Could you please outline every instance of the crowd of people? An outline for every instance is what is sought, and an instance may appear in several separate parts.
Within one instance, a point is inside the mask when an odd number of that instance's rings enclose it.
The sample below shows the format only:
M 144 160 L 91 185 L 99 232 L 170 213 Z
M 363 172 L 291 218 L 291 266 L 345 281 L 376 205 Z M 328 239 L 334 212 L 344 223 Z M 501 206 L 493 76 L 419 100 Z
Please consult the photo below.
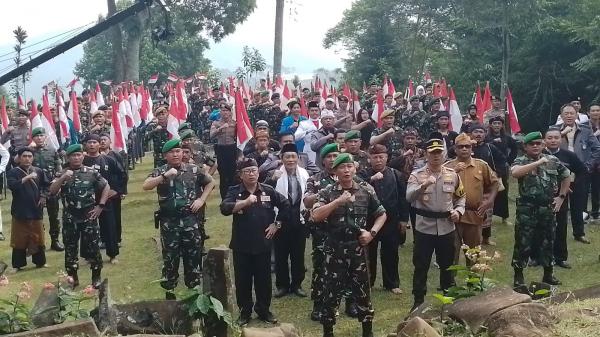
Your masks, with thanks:
M 207 201 L 217 184 L 213 176 L 218 171 L 221 214 L 232 217 L 231 242 L 240 326 L 250 322 L 253 310 L 264 322 L 278 322 L 270 307 L 272 297 L 296 296 L 309 297 L 314 303 L 310 318 L 323 324 L 323 336 L 332 337 L 339 305 L 344 298 L 346 314 L 362 322 L 363 336 L 372 336 L 373 307 L 369 294 L 376 281 L 379 255 L 382 285 L 392 296 L 402 294 L 399 273 L 399 249 L 406 241 L 407 228 L 412 230 L 413 310 L 425 301 L 429 268 L 434 254 L 440 273 L 440 289 L 444 291 L 456 284 L 450 266 L 458 263 L 464 247 L 493 246 L 492 217 L 508 222 L 511 209 L 516 210 L 515 235 L 512 263 L 515 289 L 526 292 L 523 268 L 540 264 L 544 270 L 542 281 L 554 286 L 561 283 L 554 275 L 554 266 L 569 268 L 567 242 L 568 212 L 576 242 L 590 244 L 585 234 L 585 220 L 600 217 L 600 104 L 590 104 L 586 114 L 577 98 L 561 107 L 559 120 L 550 129 L 515 137 L 506 126 L 506 114 L 499 97 L 492 96 L 492 109 L 481 113 L 474 104 L 467 107 L 461 129 L 451 131 L 447 97 L 434 97 L 431 82 L 417 88 L 417 95 L 405 99 L 403 93 L 385 95 L 385 110 L 373 121 L 373 107 L 380 87 L 373 83 L 363 94 L 360 111 L 354 111 L 345 95 L 324 98 L 306 88 L 282 106 L 280 96 L 262 83 L 256 94 L 244 103 L 255 135 L 240 150 L 233 108 L 218 86 L 209 93 L 198 88 L 190 94 L 188 120 L 179 126 L 177 137 L 169 133 L 167 92 L 154 90 L 153 120 L 138 127 L 127 153 L 112 151 L 110 134 L 111 106 L 102 106 L 91 116 L 86 115 L 84 96 L 81 104 L 83 130 L 57 151 L 45 144 L 45 128 L 29 129 L 28 110 L 13 111 L 14 123 L 0 140 L 12 142 L 8 150 L 0 146 L 1 168 L 8 166 L 6 187 L 12 191 L 12 266 L 16 272 L 27 265 L 27 255 L 37 267 L 45 266 L 45 235 L 42 222 L 43 208 L 47 208 L 51 249 L 65 252 L 65 269 L 78 286 L 79 257 L 86 260 L 92 271 L 92 285 L 99 286 L 103 261 L 100 249 L 104 249 L 111 263 L 117 263 L 121 238 L 121 203 L 127 194 L 128 172 L 145 149 L 153 151 L 153 169 L 143 184 L 143 190 L 157 190 L 159 207 L 153 218 L 162 240 L 162 283 L 167 299 L 175 299 L 180 258 L 183 262 L 185 286 L 192 288 L 201 284 Z M 511 176 L 519 182 L 516 207 L 509 207 L 508 190 Z M 311 279 L 306 283 L 305 248 L 310 237 Z M 586 204 L 591 191 L 593 208 L 588 216 Z M 62 238 L 58 215 L 62 207 Z M 275 276 L 273 292 L 272 268 Z

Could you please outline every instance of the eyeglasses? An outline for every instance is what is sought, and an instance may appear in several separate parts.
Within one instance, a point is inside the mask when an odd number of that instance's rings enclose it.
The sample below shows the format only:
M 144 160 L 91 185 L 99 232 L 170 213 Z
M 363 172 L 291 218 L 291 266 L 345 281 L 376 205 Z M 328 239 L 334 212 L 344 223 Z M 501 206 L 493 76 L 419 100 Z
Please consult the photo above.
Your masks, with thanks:
M 258 168 L 246 168 L 248 169 L 243 169 L 240 171 L 244 174 L 256 174 L 258 172 Z
M 456 145 L 458 149 L 459 148 L 470 148 L 473 146 L 469 145 Z

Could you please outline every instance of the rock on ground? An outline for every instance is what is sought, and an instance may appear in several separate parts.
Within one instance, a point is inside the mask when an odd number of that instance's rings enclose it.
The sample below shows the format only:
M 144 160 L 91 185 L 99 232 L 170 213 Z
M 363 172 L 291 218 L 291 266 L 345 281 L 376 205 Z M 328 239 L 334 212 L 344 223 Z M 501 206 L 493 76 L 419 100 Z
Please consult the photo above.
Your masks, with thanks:
M 51 289 L 42 289 L 42 290 L 31 311 L 31 320 L 34 326 L 38 328 L 54 325 L 56 323 L 55 320 L 58 315 L 60 311 L 60 307 L 58 295 L 58 290 L 55 288 Z
M 423 337 L 440 337 L 437 331 L 426 322 L 419 317 L 415 317 L 410 319 L 402 329 L 403 330 L 398 331 L 396 337 L 412 337 L 416 336 Z
M 244 337 L 300 337 L 301 335 L 299 331 L 292 324 L 282 323 L 280 326 L 271 328 L 243 328 L 241 336 Z
M 493 337 L 544 337 L 553 336 L 552 325 L 553 327 L 553 320 L 545 305 L 538 303 L 525 303 L 518 304 L 492 314 L 487 320 L 486 325 L 488 328 L 488 334 Z
M 88 317 L 88 319 L 74 321 L 70 321 L 60 324 L 33 330 L 9 335 L 12 337 L 52 337 L 75 336 L 100 337 L 101 335 L 92 319 Z

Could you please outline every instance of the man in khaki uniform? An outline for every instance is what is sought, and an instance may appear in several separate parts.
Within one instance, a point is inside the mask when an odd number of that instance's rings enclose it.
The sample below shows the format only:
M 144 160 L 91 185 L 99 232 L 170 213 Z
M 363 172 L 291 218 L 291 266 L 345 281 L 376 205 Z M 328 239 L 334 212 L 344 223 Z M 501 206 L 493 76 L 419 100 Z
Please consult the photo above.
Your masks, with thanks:
M 442 139 L 431 139 L 426 143 L 427 155 L 427 165 L 412 172 L 408 181 L 406 197 L 407 201 L 411 203 L 411 208 L 416 214 L 414 237 L 413 262 L 415 269 L 413 276 L 413 289 L 414 301 L 413 310 L 423 303 L 427 288 L 427 274 L 430 266 L 432 254 L 436 253 L 436 260 L 440 268 L 440 288 L 444 291 L 454 285 L 453 272 L 446 270 L 454 263 L 455 247 L 455 224 L 465 211 L 465 192 L 459 176 L 453 169 L 442 166 L 444 159 L 443 153 L 444 145 Z
M 454 147 L 457 158 L 446 163 L 444 166 L 452 169 L 459 175 L 464 187 L 466 199 L 465 213 L 461 216 L 460 221 L 456 223 L 456 244 L 455 259 L 454 263 L 457 265 L 460 253 L 460 248 L 463 243 L 471 248 L 481 245 L 482 241 L 482 225 L 485 219 L 486 214 L 486 210 L 493 208 L 493 204 L 498 190 L 498 178 L 494 172 L 485 161 L 471 157 L 472 141 L 468 134 L 463 133 L 456 137 Z M 471 261 L 467 261 L 467 265 L 471 265 Z

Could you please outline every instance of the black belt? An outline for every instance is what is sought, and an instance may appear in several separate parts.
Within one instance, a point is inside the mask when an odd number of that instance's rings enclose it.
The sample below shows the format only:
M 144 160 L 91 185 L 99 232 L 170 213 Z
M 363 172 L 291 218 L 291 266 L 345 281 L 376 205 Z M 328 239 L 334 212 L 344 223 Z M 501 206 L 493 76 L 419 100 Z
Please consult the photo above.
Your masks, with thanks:
M 552 200 L 550 199 L 535 197 L 522 196 L 517 199 L 517 203 L 524 203 L 536 205 L 541 206 L 549 206 L 552 202 Z
M 411 207 L 411 210 L 415 212 L 415 214 L 420 215 L 424 217 L 431 218 L 439 219 L 444 218 L 448 218 L 450 215 L 450 211 L 440 212 L 431 211 L 422 209 L 414 208 L 416 207 Z

